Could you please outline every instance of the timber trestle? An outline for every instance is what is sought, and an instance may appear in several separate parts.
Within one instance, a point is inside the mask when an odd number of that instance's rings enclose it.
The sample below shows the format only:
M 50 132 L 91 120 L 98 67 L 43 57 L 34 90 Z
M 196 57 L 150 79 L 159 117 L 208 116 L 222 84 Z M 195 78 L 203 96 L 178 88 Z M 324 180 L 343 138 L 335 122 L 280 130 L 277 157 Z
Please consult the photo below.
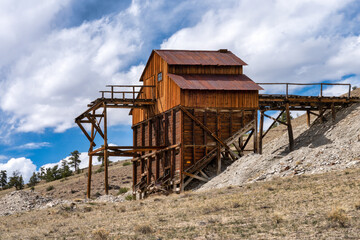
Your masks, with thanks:
M 294 83 L 257 83 L 260 85 L 282 85 L 286 87 L 286 94 L 259 94 L 259 103 L 260 117 L 258 147 L 260 155 L 262 152 L 263 139 L 276 123 L 284 125 L 287 127 L 289 140 L 289 151 L 294 150 L 294 139 L 291 121 L 290 111 L 306 111 L 308 128 L 310 127 L 311 115 L 313 115 L 317 117 L 314 122 L 324 122 L 324 115 L 327 110 L 331 111 L 332 120 L 335 121 L 336 117 L 336 112 L 340 109 L 356 102 L 360 102 L 360 98 L 356 97 L 351 97 L 351 84 L 342 84 L 320 83 L 316 84 Z M 306 86 L 320 86 L 319 96 L 302 96 L 289 94 L 289 86 L 295 86 L 293 85 Z M 338 97 L 328 96 L 324 96 L 323 92 L 324 87 L 329 85 L 332 86 L 336 85 L 348 87 L 348 92 L 343 96 Z M 263 132 L 264 128 L 264 117 L 274 120 L 265 133 Z M 280 113 L 275 117 L 269 116 L 265 111 L 279 111 Z M 284 112 L 286 115 L 285 121 L 281 121 L 280 118 Z
M 110 85 L 108 91 L 101 91 L 101 97 L 90 103 L 87 110 L 74 120 L 91 143 L 88 151 L 89 159 L 87 197 L 90 198 L 91 186 L 92 162 L 93 156 L 104 156 L 105 193 L 108 194 L 109 189 L 108 180 L 108 157 L 117 156 L 132 158 L 133 175 L 133 196 L 142 198 L 152 193 L 159 192 L 167 193 L 183 191 L 193 181 L 207 182 L 212 177 L 220 173 L 224 164 L 224 159 L 235 161 L 244 155 L 245 148 L 253 141 L 251 151 L 262 154 L 262 145 L 263 139 L 275 123 L 283 124 L 287 127 L 289 138 L 289 150 L 294 150 L 294 140 L 292 128 L 290 111 L 306 111 L 308 125 L 310 125 L 310 115 L 316 116 L 319 121 L 323 121 L 325 111 L 330 110 L 334 121 L 338 109 L 360 100 L 350 96 L 350 91 L 345 97 L 329 97 L 323 96 L 323 84 L 321 84 L 321 91 L 319 96 L 306 96 L 290 95 L 288 90 L 290 83 L 286 83 L 286 94 L 280 95 L 260 94 L 256 96 L 257 104 L 240 107 L 200 107 L 177 105 L 165 111 L 155 114 L 154 110 L 159 106 L 155 85 L 122 86 L 118 85 Z M 109 108 L 119 108 L 140 109 L 144 112 L 145 120 L 133 121 L 133 146 L 108 146 L 107 117 Z M 264 133 L 264 117 L 270 118 L 274 121 Z M 275 117 L 271 116 L 267 111 L 280 111 L 279 115 Z M 101 139 L 101 145 L 97 149 L 95 139 Z M 286 121 L 280 119 L 283 113 L 286 113 Z M 260 114 L 260 124 L 258 130 L 258 110 Z M 90 124 L 90 128 L 86 128 L 84 124 Z M 233 100 L 240 102 L 241 98 Z

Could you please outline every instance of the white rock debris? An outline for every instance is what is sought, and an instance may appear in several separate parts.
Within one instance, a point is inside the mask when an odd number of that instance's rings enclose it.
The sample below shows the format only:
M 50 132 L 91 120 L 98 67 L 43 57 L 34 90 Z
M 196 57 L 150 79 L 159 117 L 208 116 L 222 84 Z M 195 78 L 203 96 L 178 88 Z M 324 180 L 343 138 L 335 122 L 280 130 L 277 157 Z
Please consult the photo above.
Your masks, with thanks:
M 251 182 L 270 179 L 274 177 L 280 177 L 307 174 L 322 173 L 334 170 L 339 170 L 349 168 L 360 167 L 360 104 L 355 104 L 338 112 L 334 123 L 331 119 L 331 114 L 326 114 L 327 122 L 316 124 L 309 128 L 304 124 L 294 129 L 295 145 L 295 150 L 289 153 L 287 148 L 288 146 L 288 137 L 287 133 L 277 139 L 272 140 L 264 146 L 262 155 L 256 154 L 250 154 L 241 158 L 228 167 L 225 171 L 199 188 L 202 190 L 216 188 L 220 188 L 232 185 L 240 185 Z

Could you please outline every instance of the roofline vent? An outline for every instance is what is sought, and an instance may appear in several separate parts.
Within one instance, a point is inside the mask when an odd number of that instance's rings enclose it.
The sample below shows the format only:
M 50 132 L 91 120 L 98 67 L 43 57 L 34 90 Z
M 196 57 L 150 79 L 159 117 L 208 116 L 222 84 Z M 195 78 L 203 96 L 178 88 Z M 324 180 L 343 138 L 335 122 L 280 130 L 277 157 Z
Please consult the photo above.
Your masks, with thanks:
M 219 52 L 222 53 L 228 53 L 228 49 L 219 49 Z

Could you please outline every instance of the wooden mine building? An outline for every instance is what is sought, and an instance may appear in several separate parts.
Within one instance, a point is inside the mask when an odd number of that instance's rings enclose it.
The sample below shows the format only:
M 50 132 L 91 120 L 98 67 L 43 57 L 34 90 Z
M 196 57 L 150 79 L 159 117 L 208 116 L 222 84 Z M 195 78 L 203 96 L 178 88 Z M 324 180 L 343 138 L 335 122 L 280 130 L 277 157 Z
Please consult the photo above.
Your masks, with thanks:
M 350 96 L 341 98 L 327 98 L 322 96 L 322 83 L 321 87 L 321 97 L 301 97 L 288 94 L 289 84 L 286 84 L 286 95 L 258 95 L 262 88 L 243 73 L 243 67 L 247 64 L 225 48 L 217 51 L 160 50 L 153 50 L 140 78 L 141 85 L 110 85 L 108 91 L 100 91 L 102 96 L 89 104 L 89 109 L 74 119 L 90 142 L 89 155 L 88 198 L 90 195 L 92 156 L 104 155 L 105 164 L 105 192 L 108 193 L 108 156 L 132 156 L 133 168 L 133 194 L 137 193 L 142 197 L 156 191 L 182 191 L 193 180 L 208 181 L 211 174 L 220 174 L 223 158 L 235 160 L 241 156 L 250 139 L 253 139 L 253 152 L 262 152 L 262 139 L 268 132 L 263 133 L 264 116 L 271 118 L 276 122 L 284 124 L 288 127 L 290 148 L 292 151 L 294 145 L 290 117 L 290 110 L 301 110 L 321 117 L 326 109 L 331 109 L 334 116 L 336 108 L 350 102 Z M 109 146 L 107 136 L 107 108 L 129 108 L 132 116 L 133 146 Z M 269 110 L 286 111 L 288 119 L 285 123 L 264 113 Z M 102 147 L 95 149 L 95 138 L 97 134 L 103 138 L 104 142 Z M 260 110 L 260 129 L 259 134 L 257 128 L 258 110 Z M 91 132 L 87 132 L 84 127 L 85 122 L 91 124 Z M 311 111 L 319 111 L 318 115 Z M 216 168 L 209 168 L 210 164 Z

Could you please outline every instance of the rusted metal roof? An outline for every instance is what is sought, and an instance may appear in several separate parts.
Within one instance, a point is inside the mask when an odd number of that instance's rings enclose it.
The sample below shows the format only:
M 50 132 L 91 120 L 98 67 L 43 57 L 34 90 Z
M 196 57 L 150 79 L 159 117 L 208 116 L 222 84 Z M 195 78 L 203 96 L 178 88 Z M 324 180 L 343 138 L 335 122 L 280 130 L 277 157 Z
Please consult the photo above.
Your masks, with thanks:
M 217 51 L 208 51 L 176 50 L 153 50 L 161 57 L 170 65 L 192 65 L 229 66 L 234 66 L 247 65 L 247 64 L 231 52 L 225 49 L 222 49 Z
M 223 74 L 225 75 L 211 74 L 184 74 L 180 75 L 172 74 L 168 74 L 171 79 L 182 89 L 205 90 L 264 90 L 259 85 L 254 82 L 244 74 L 238 75 L 231 75 Z

